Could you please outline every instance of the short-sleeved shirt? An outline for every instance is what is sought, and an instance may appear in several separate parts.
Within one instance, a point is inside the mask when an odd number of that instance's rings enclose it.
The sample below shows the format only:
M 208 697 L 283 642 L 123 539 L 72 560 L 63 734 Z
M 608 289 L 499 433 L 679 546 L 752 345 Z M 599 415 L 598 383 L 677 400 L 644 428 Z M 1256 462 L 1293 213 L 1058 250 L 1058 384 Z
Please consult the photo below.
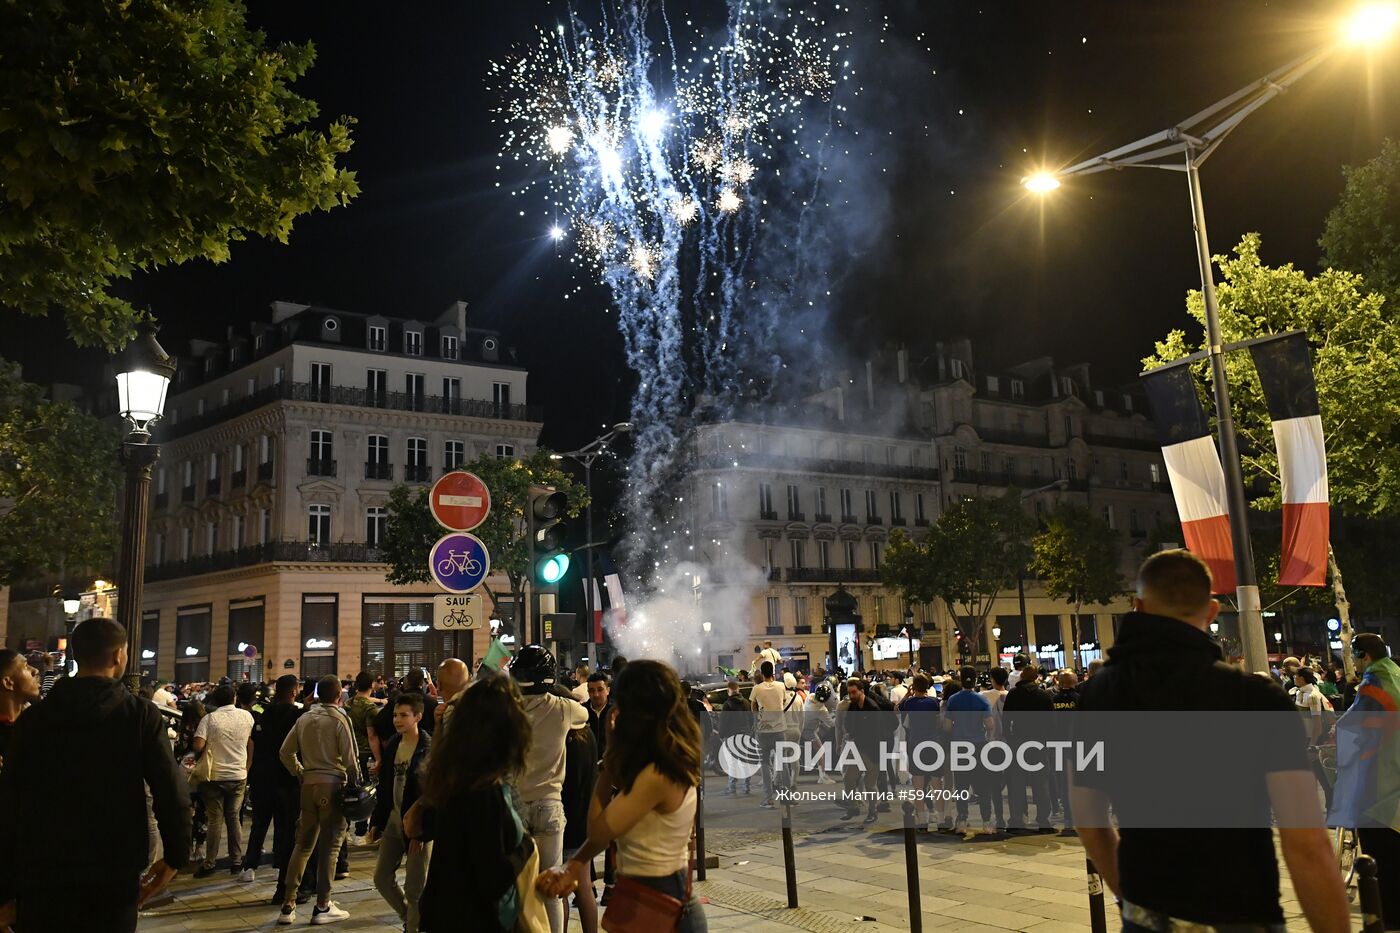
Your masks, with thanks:
M 380 711 L 380 706 L 367 698 L 356 694 L 345 707 L 352 726 L 352 732 L 355 738 L 358 754 L 362 756 L 371 754 L 368 738 L 368 728 L 370 723 Z
M 195 737 L 204 739 L 207 744 L 206 754 L 212 752 L 214 757 L 213 781 L 237 781 L 247 779 L 248 765 L 247 746 L 254 727 L 254 719 L 251 713 L 231 704 L 214 710 L 200 720 L 195 732 Z
M 938 698 L 931 695 L 922 696 L 910 694 L 904 700 L 900 708 L 901 714 L 905 714 L 905 720 L 908 731 L 908 741 L 911 746 L 926 742 L 938 742 L 942 737 L 940 728 L 941 720 L 939 713 L 942 704 Z
M 960 690 L 948 699 L 944 705 L 945 713 L 950 714 L 953 725 L 951 736 L 954 740 L 983 744 L 986 738 L 985 720 L 991 713 L 991 706 L 985 698 L 972 690 Z
M 411 742 L 405 738 L 400 739 L 393 764 L 393 809 L 400 812 L 410 764 L 420 740 L 416 735 Z

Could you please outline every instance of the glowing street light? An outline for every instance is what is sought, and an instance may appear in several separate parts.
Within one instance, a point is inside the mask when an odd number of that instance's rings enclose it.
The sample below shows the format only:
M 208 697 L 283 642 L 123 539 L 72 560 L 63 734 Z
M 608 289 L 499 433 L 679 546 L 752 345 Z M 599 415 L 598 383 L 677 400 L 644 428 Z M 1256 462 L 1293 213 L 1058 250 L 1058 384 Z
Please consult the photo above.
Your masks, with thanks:
M 1039 194 L 1046 194 L 1061 187 L 1061 182 L 1053 173 L 1041 171 L 1033 174 L 1023 179 L 1022 184 L 1030 191 Z
M 1387 41 L 1400 25 L 1400 5 L 1393 3 L 1371 3 L 1360 8 L 1345 21 L 1343 32 L 1349 42 L 1357 44 L 1376 45 Z

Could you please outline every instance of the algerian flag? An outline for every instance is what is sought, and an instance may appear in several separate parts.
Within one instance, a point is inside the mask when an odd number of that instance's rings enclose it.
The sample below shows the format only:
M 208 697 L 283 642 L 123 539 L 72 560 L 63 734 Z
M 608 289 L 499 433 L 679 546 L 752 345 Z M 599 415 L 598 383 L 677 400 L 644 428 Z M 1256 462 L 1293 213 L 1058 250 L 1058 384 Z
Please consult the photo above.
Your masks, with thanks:
M 501 670 L 511 659 L 510 653 L 502 644 L 499 638 L 493 638 L 482 663 L 485 668 L 495 671 Z

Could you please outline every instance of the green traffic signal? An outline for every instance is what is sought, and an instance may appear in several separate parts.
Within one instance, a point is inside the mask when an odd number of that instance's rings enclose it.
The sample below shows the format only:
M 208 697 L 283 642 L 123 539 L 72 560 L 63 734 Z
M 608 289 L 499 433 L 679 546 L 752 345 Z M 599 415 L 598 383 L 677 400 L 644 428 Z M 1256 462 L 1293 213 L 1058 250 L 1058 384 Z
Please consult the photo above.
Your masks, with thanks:
M 553 584 L 559 582 L 566 574 L 570 564 L 568 553 L 559 553 L 543 559 L 539 566 L 539 579 L 545 584 Z

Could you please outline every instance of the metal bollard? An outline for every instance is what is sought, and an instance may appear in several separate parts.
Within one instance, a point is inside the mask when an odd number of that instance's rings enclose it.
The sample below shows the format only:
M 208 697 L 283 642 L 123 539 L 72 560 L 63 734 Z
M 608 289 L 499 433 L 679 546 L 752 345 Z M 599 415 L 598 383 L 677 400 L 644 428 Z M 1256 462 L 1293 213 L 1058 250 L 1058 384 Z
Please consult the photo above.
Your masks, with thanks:
M 1362 933 L 1383 933 L 1385 927 L 1376 862 L 1373 857 L 1364 854 L 1357 857 L 1355 863 L 1358 879 L 1358 889 L 1362 918 Z
M 704 810 L 705 791 L 703 775 L 697 790 L 697 800 L 695 822 L 696 858 L 696 880 L 705 882 L 707 873 L 705 849 Z
M 783 807 L 782 828 L 782 835 L 785 865 L 785 873 L 788 902 L 788 908 L 793 909 L 798 907 L 797 885 L 795 871 L 795 859 L 791 819 L 791 808 L 790 803 L 785 803 Z
M 1086 856 L 1086 868 L 1088 875 L 1088 887 L 1091 925 L 1092 933 L 1107 933 L 1107 924 L 1105 910 L 1104 885 L 1101 877 L 1091 859 Z
M 912 801 L 907 800 L 903 803 L 904 823 L 903 827 L 909 909 L 909 933 L 922 933 L 921 895 L 919 881 L 917 844 L 913 814 L 914 810 Z

